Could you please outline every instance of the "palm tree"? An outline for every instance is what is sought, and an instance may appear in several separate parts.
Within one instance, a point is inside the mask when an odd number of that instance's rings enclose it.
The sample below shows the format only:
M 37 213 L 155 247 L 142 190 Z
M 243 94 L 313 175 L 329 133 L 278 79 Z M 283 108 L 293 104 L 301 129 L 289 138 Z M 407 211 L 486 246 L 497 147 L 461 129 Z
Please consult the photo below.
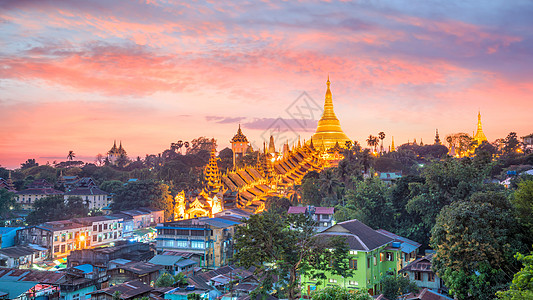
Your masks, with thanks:
M 376 148 L 378 144 L 378 137 L 372 136 L 374 135 L 369 135 L 368 140 L 367 138 L 367 143 L 369 146 L 374 148 L 374 151 L 376 151 Z
M 384 151 L 383 144 L 383 140 L 384 140 L 386 136 L 384 132 L 379 132 L 378 134 L 379 138 L 381 141 L 380 152 L 382 153 Z
M 337 191 L 340 186 L 341 188 L 341 181 L 336 177 L 334 172 L 333 169 L 326 169 L 320 173 L 319 181 L 320 189 L 327 197 L 331 197 L 335 199 L 337 198 Z
M 67 156 L 67 159 L 71 161 L 72 161 L 75 156 L 75 153 L 71 150 L 70 150 Z
M 289 187 L 287 191 L 287 196 L 290 200 L 291 204 L 294 205 L 298 204 L 300 202 L 301 196 L 300 185 L 293 185 Z

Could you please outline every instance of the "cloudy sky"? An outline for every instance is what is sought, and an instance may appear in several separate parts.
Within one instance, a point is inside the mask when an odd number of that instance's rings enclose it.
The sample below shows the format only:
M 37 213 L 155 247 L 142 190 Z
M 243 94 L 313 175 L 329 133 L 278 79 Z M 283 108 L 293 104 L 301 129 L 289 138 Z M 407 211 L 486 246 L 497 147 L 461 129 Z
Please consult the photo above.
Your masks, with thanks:
M 326 79 L 329 73 L 336 113 L 345 132 L 353 140 L 364 141 L 368 135 L 385 131 L 387 146 L 394 135 L 396 145 L 415 139 L 431 142 L 437 127 L 442 135 L 459 132 L 471 133 L 476 127 L 478 109 L 482 114 L 485 135 L 492 141 L 514 131 L 522 136 L 533 132 L 533 2 L 529 1 L 334 1 L 236 1 L 232 4 L 223 4 L 219 1 L 125 0 L 70 1 L 48 0 L 0 0 L 0 166 L 15 168 L 28 158 L 35 158 L 41 163 L 64 160 L 69 150 L 73 150 L 78 158 L 90 161 L 99 153 L 105 154 L 116 140 L 122 142 L 131 157 L 163 152 L 172 142 L 204 136 L 217 138 L 220 149 L 228 145 L 239 124 L 253 145 L 260 146 L 273 128 L 288 128 L 289 136 L 279 136 L 278 144 L 294 135 L 309 140 L 320 114 L 304 108 L 323 106 Z

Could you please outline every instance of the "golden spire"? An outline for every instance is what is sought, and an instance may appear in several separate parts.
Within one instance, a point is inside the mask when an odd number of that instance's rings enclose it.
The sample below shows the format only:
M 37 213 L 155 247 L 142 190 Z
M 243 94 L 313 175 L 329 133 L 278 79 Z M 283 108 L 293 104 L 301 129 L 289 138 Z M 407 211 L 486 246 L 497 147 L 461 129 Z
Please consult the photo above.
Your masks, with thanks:
M 217 162 L 216 153 L 215 147 L 213 145 L 209 162 L 206 166 L 204 171 L 205 173 L 206 188 L 205 189 L 209 192 L 213 192 L 217 193 L 220 189 L 221 185 L 221 180 Z
M 481 115 L 479 110 L 478 113 L 478 118 L 477 131 L 474 136 L 473 138 L 477 143 L 478 145 L 482 143 L 483 141 L 487 141 L 487 139 L 483 132 L 481 120 Z
M 392 142 L 390 152 L 395 152 L 394 138 L 392 135 Z
M 342 130 L 339 121 L 334 112 L 333 104 L 332 99 L 332 94 L 330 88 L 331 83 L 328 74 L 327 87 L 325 97 L 324 110 L 321 118 L 318 122 L 317 130 L 313 137 L 315 139 L 321 140 L 327 149 L 334 147 L 337 142 L 341 145 L 345 145 L 347 141 L 351 141 Z

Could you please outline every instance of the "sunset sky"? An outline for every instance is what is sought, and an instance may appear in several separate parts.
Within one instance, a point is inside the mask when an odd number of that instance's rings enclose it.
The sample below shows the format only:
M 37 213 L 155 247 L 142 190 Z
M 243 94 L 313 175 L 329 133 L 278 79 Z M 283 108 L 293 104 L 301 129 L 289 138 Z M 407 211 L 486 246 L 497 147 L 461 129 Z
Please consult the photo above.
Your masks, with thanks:
M 99 153 L 105 154 L 116 140 L 122 142 L 130 157 L 160 153 L 178 140 L 189 141 L 202 135 L 218 139 L 218 151 L 228 146 L 240 123 L 244 133 L 255 146 L 260 146 L 278 117 L 305 140 L 313 134 L 319 114 L 314 114 L 304 125 L 289 108 L 305 91 L 318 106 L 323 105 L 326 82 L 329 73 L 336 113 L 346 134 L 366 145 L 367 135 L 385 131 L 388 146 L 393 135 L 396 145 L 415 139 L 431 143 L 437 127 L 443 140 L 447 134 L 459 132 L 471 133 L 476 129 L 477 113 L 481 110 L 485 134 L 491 142 L 515 130 L 519 137 L 533 132 L 533 1 L 411 1 L 235 1 L 225 4 L 218 1 L 100 0 L 96 1 L 22 0 L 0 0 L 0 166 L 16 168 L 29 157 L 41 163 L 65 160 L 69 150 L 73 150 L 79 159 L 90 161 Z

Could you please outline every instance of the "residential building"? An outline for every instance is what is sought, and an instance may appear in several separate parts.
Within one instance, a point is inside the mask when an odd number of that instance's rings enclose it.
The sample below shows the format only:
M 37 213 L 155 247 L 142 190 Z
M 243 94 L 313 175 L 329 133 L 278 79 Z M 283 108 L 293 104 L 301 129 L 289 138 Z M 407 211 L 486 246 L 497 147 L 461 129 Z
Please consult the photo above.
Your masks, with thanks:
M 219 218 L 198 218 L 158 224 L 156 228 L 157 229 L 156 248 L 159 253 L 168 250 L 172 250 L 199 254 L 203 257 L 200 263 L 201 267 L 217 268 L 228 264 L 233 255 L 233 238 L 236 226 L 243 224 L 239 219 L 231 217 L 221 217 Z
M 154 264 L 163 266 L 165 268 L 160 271 L 173 275 L 177 275 L 178 273 L 182 273 L 185 275 L 190 275 L 194 273 L 194 269 L 198 264 L 197 262 L 191 259 L 182 256 L 176 255 L 155 255 L 149 262 Z
M 66 275 L 59 282 L 60 288 L 61 300 L 84 300 L 90 298 L 90 293 L 108 285 L 108 277 L 104 268 L 100 268 L 87 264 L 71 268 L 67 268 L 62 272 Z
M 289 214 L 304 214 L 309 215 L 317 223 L 316 230 L 320 232 L 331 226 L 335 224 L 334 215 L 334 207 L 322 207 L 306 206 L 302 207 L 298 206 L 291 206 L 288 211 Z
M 237 208 L 233 208 L 231 209 L 227 209 L 222 211 L 215 214 L 214 217 L 224 217 L 224 216 L 228 217 L 228 216 L 237 218 L 242 219 L 248 219 L 251 215 L 251 213 L 247 211 Z
M 120 296 L 119 295 L 120 299 L 128 300 L 139 299 L 145 297 L 150 297 L 150 293 L 154 288 L 149 285 L 139 281 L 130 281 L 124 283 L 108 287 L 91 293 L 91 300 L 113 300 L 116 292 L 119 292 Z
M 15 239 L 17 230 L 24 228 L 22 227 L 0 227 L 0 248 L 4 248 L 11 247 L 15 245 Z
M 209 290 L 205 289 L 200 289 L 194 286 L 189 286 L 185 288 L 175 288 L 165 293 L 164 298 L 164 299 L 175 300 L 185 300 L 190 299 L 190 294 L 195 294 L 199 295 L 200 299 L 210 299 L 209 296 Z
M 109 216 L 93 216 L 95 217 L 76 218 L 71 220 L 73 221 L 89 228 L 90 228 L 91 234 L 90 242 L 93 247 L 109 244 L 122 240 L 122 223 L 123 219 L 119 217 Z
M 155 251 L 150 244 L 135 242 L 131 243 L 123 241 L 121 242 L 117 242 L 117 246 L 89 249 L 85 249 L 72 251 L 68 257 L 67 262 L 69 267 L 87 264 L 108 269 L 111 261 L 118 259 L 126 259 L 134 261 L 148 261 L 154 256 Z
M 49 257 L 49 249 L 36 245 L 30 244 L 26 246 L 14 246 L 0 249 L 0 267 L 14 268 L 27 269 L 32 267 L 32 264 L 42 262 Z
M 379 172 L 379 179 L 386 183 L 386 184 L 391 185 L 396 181 L 402 177 L 402 172 L 400 171 L 396 172 Z
M 524 151 L 528 153 L 533 150 L 533 133 L 522 137 L 521 136 L 522 140 L 523 146 L 524 147 Z
M 74 186 L 71 190 L 64 193 L 64 199 L 67 200 L 71 197 L 79 197 L 87 204 L 89 209 L 92 210 L 97 209 L 101 209 L 105 207 L 109 204 L 108 199 L 108 193 L 102 190 L 95 186 L 90 186 L 86 187 Z
M 0 294 L 3 299 L 59 299 L 60 282 L 66 275 L 62 272 L 54 272 L 30 270 L 24 270 L 9 268 L 0 268 Z
M 137 280 L 149 285 L 153 285 L 154 283 L 160 275 L 160 270 L 164 269 L 164 266 L 146 262 L 127 261 L 123 264 L 117 263 L 116 262 L 115 267 L 108 269 L 107 273 L 109 276 L 109 283 L 113 285 L 122 283 L 133 280 Z
M 441 292 L 446 292 L 447 288 L 444 286 L 444 282 L 433 272 L 432 267 L 432 262 L 433 254 L 429 254 L 412 262 L 399 271 L 399 273 L 403 274 L 413 281 L 421 288 L 427 288 L 434 291 Z
M 398 262 L 397 270 L 402 268 L 408 264 L 414 261 L 417 257 L 418 249 L 420 248 L 421 244 L 406 238 L 400 236 L 390 232 L 383 229 L 378 229 L 377 232 L 381 233 L 393 239 L 394 239 L 393 244 L 395 247 L 399 247 L 401 251 L 401 258 Z
M 73 250 L 86 248 L 91 246 L 91 241 L 90 237 L 91 233 L 91 228 L 85 225 L 80 224 L 70 220 L 59 221 L 47 222 L 43 224 L 35 226 L 30 226 L 17 231 L 16 244 L 18 245 L 37 244 L 50 250 L 50 258 L 55 259 L 65 257 Z
M 52 185 L 47 182 L 47 181 L 43 179 L 41 180 L 36 180 L 28 186 L 28 188 L 24 190 L 16 192 L 16 201 L 21 205 L 23 209 L 32 209 L 35 201 L 48 196 L 59 195 L 65 194 L 61 191 L 54 189 Z
M 304 294 L 309 294 L 314 290 L 323 288 L 332 285 L 339 285 L 344 286 L 349 289 L 358 289 L 366 291 L 373 295 L 380 290 L 380 281 L 382 277 L 388 274 L 397 274 L 397 268 L 401 259 L 401 248 L 393 246 L 394 239 L 387 236 L 373 229 L 357 220 L 351 220 L 336 224 L 317 235 L 322 239 L 327 239 L 335 237 L 345 237 L 350 249 L 349 252 L 350 257 L 349 268 L 353 270 L 353 275 L 344 278 L 339 275 L 326 274 L 327 277 L 325 281 L 319 281 L 315 278 L 307 276 L 301 276 L 301 283 Z

